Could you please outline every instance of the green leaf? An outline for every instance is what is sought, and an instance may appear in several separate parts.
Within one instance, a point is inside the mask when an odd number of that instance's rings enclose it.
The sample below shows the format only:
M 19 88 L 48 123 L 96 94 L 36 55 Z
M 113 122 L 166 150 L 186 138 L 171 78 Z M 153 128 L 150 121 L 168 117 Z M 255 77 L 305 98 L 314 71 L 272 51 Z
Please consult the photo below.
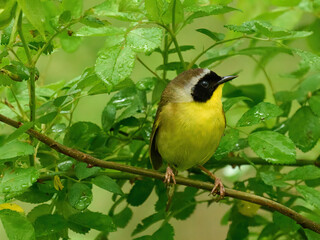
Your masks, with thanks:
M 44 39 L 46 39 L 44 25 L 45 27 L 45 12 L 41 0 L 17 0 L 18 3 L 27 19 L 40 33 Z
M 8 0 L 6 1 L 2 1 L 2 3 L 0 7 L 1 11 L 0 16 L 0 29 L 2 29 L 6 27 L 10 24 L 11 21 L 14 16 L 16 8 L 16 1 L 14 0 Z
M 319 240 L 319 233 L 317 233 L 309 229 L 303 229 L 306 235 L 308 240 Z
M 48 214 L 40 216 L 34 222 L 36 237 L 45 237 L 52 234 L 59 233 L 64 230 L 67 229 L 67 221 L 60 215 L 56 214 L 50 215 L 52 214 Z
M 122 35 L 125 33 L 126 29 L 121 27 L 107 26 L 105 26 L 97 28 L 88 26 L 84 26 L 75 32 L 75 36 L 80 36 L 78 37 L 87 36 L 85 37 L 92 36 L 109 36 Z
M 63 33 L 59 35 L 60 39 L 61 47 L 62 45 L 63 50 L 69 53 L 75 52 L 79 47 L 82 41 L 82 38 L 77 36 L 70 35 L 66 32 L 63 32 Z
M 248 101 L 245 100 L 246 104 L 247 104 L 251 107 L 252 107 L 260 102 L 264 100 L 266 94 L 265 87 L 263 84 L 261 84 L 241 85 L 236 87 L 229 83 L 230 84 L 225 84 L 224 88 L 223 89 L 223 96 L 229 98 L 233 97 L 244 96 L 249 98 L 253 101 L 252 102 Z
M 105 132 L 108 132 L 112 126 L 115 120 L 116 114 L 116 106 L 114 104 L 110 103 L 108 103 L 104 109 L 102 113 L 101 120 L 102 127 Z
M 40 117 L 36 120 L 36 123 L 40 123 L 45 124 L 52 122 L 58 114 L 58 112 L 56 111 L 52 111 L 54 112 L 50 112 Z
M 186 187 L 184 191 L 185 192 L 175 192 L 172 200 L 172 204 L 170 209 L 173 213 L 173 217 L 176 219 L 180 220 L 184 220 L 188 218 L 195 211 L 196 205 L 195 199 L 195 195 L 198 189 L 193 188 L 189 187 Z
M 233 105 L 245 100 L 248 101 L 253 101 L 250 98 L 246 97 L 232 97 L 234 98 L 230 98 L 226 99 L 223 103 L 223 106 L 224 112 L 227 112 Z
M 255 32 L 256 30 L 255 31 L 255 26 L 253 21 L 248 21 L 250 22 L 245 22 L 240 25 L 225 25 L 223 26 L 230 30 L 236 32 L 244 33 L 247 34 L 251 34 Z
M 320 76 L 319 74 L 315 74 L 308 77 L 301 83 L 299 88 L 298 88 L 294 94 L 295 98 L 297 98 L 299 102 L 303 102 L 307 100 L 307 98 L 309 98 L 310 93 L 312 93 L 320 89 Z
M 225 131 L 224 135 L 222 138 L 216 151 L 214 154 L 214 158 L 218 160 L 219 160 L 226 156 L 229 152 L 233 151 L 236 146 L 237 142 L 238 144 L 239 135 L 239 131 L 235 129 L 227 129 L 229 130 Z
M 191 16 L 188 17 L 187 21 L 189 22 L 196 18 L 198 18 L 213 15 L 218 15 L 227 13 L 233 11 L 240 10 L 238 9 L 227 6 L 220 5 L 216 5 L 200 6 L 195 5 L 193 6 L 187 7 L 186 10 L 188 12 L 192 12 Z
M 271 172 L 271 171 L 269 172 L 261 172 L 260 175 L 263 182 L 268 185 L 278 187 L 286 187 L 290 184 L 285 183 L 283 178 L 282 175 L 276 172 Z
M 320 97 L 319 95 L 317 96 L 312 96 L 309 100 L 309 104 L 311 109 L 314 113 L 315 114 L 320 117 Z
M 22 126 L 17 129 L 11 134 L 6 138 L 5 143 L 8 143 L 12 141 L 13 140 L 14 140 L 20 136 L 32 127 L 33 127 L 33 122 L 27 122 L 22 125 Z M 1 149 L 1 146 L 0 148 Z M 1 153 L 1 150 L 0 151 Z
M 100 18 L 95 17 L 88 15 L 90 16 L 84 16 L 80 21 L 81 23 L 86 25 L 90 27 L 94 27 L 97 28 L 102 27 L 111 23 L 107 22 L 109 21 L 103 20 L 98 19 Z
M 300 225 L 296 223 L 296 221 L 291 218 L 280 213 L 276 211 L 273 214 L 273 223 L 275 224 L 285 232 L 293 232 L 297 231 L 300 227 Z
M 160 211 L 153 214 L 142 220 L 142 225 L 140 222 L 137 226 L 132 233 L 132 237 L 133 236 L 145 230 L 150 226 L 155 223 L 165 218 L 166 215 L 164 211 Z
M 36 185 L 34 184 L 26 191 L 20 195 L 15 197 L 17 200 L 30 203 L 41 203 L 49 201 L 52 198 L 53 194 L 44 193 L 40 191 Z
M 295 186 L 297 191 L 301 194 L 308 203 L 320 209 L 320 192 L 318 191 L 314 188 L 308 187 L 309 186 L 297 185 L 299 186 Z
M 51 210 L 51 206 L 48 204 L 41 204 L 36 206 L 28 213 L 27 217 L 29 221 L 33 223 L 39 217 L 43 215 L 50 214 Z
M 64 11 L 60 14 L 58 23 L 62 25 L 66 24 L 67 23 L 71 20 L 71 12 L 69 10 L 65 10 L 67 11 Z
M 35 182 L 36 182 L 39 176 L 39 172 L 34 167 L 30 167 L 28 168 L 22 168 L 8 169 L 3 172 L 3 176 L 0 183 L 0 192 L 4 194 L 8 200 L 9 199 L 20 194 L 29 188 Z
M 284 177 L 285 180 L 306 180 L 315 179 L 319 178 L 320 174 L 320 170 L 318 167 L 314 166 L 301 166 L 287 173 Z
M 268 119 L 273 118 L 279 116 L 283 113 L 282 109 L 280 108 L 276 105 L 266 102 L 261 102 L 243 114 L 243 115 L 239 120 L 237 124 L 237 126 L 243 127 L 245 126 L 249 126 L 263 122 Z
M 75 167 L 75 173 L 76 177 L 80 180 L 87 178 L 99 172 L 100 171 L 100 167 L 89 167 L 87 163 L 79 162 L 78 162 Z
M 94 212 L 86 211 L 87 212 L 82 212 L 71 215 L 68 220 L 72 223 L 73 223 L 89 228 L 95 229 L 99 231 L 107 232 L 111 232 L 116 231 L 116 227 L 114 223 L 113 222 L 111 217 L 98 212 Z
M 320 70 L 320 57 L 317 55 L 313 53 L 299 49 L 293 49 L 293 52 L 300 56 L 304 62 L 305 62 L 310 66 L 317 70 Z
M 95 184 L 95 185 L 110 192 L 121 195 L 124 195 L 120 187 L 114 180 L 109 177 L 105 175 L 101 175 L 96 177 L 91 181 Z
M 315 145 L 320 137 L 320 118 L 314 115 L 310 107 L 303 107 L 298 110 L 292 117 L 289 123 L 289 136 L 298 148 L 305 152 L 311 150 Z
M 290 139 L 283 135 L 279 133 L 270 131 L 261 131 L 255 132 L 250 134 L 248 138 L 249 144 L 252 149 L 258 156 L 271 163 L 275 164 L 296 163 L 296 153 L 294 143 Z
M 134 185 L 130 191 L 128 196 L 127 201 L 130 205 L 134 206 L 138 206 L 144 203 L 152 191 L 154 186 L 154 182 L 152 180 L 148 179 L 143 179 L 145 180 L 140 180 L 136 181 Z
M 180 23 L 184 21 L 184 14 L 183 5 L 182 5 L 180 0 L 171 0 L 168 7 L 165 11 L 161 18 L 162 18 L 163 23 L 167 24 L 171 24 L 173 21 L 173 13 L 175 18 L 175 23 Z M 173 12 L 174 10 L 174 14 Z
M 133 50 L 136 52 L 150 52 L 161 45 L 162 35 L 162 29 L 155 27 L 151 27 L 153 28 L 138 28 L 133 30 L 128 33 L 126 40 L 127 45 Z
M 62 6 L 64 10 L 69 11 L 74 19 L 79 18 L 82 14 L 83 5 L 83 1 L 81 0 L 63 0 L 62 2 Z
M 35 240 L 35 236 L 34 229 L 32 225 L 26 218 L 26 217 L 15 211 L 7 210 L 9 209 L 3 209 L 5 210 L 0 210 L 0 217 L 4 228 L 8 237 L 8 239 L 13 240 L 23 239 L 30 240 Z
M 143 78 L 136 83 L 136 88 L 139 90 L 144 91 L 148 91 L 152 90 L 155 85 L 155 84 L 157 80 L 157 79 L 153 77 L 145 77 L 147 78 Z
M 162 226 L 152 235 L 152 239 L 157 240 L 164 240 L 162 239 L 170 240 L 174 240 L 174 228 L 168 223 L 167 223 Z
M 74 183 L 69 190 L 68 197 L 69 202 L 71 206 L 79 210 L 83 210 L 85 209 L 91 204 L 93 196 L 92 195 L 91 188 L 89 188 L 86 184 L 80 183 Z
M 152 93 L 152 104 L 154 104 L 160 101 L 161 95 L 167 84 L 163 81 L 158 80 L 155 85 L 154 89 Z
M 154 20 L 160 22 L 161 22 L 161 17 L 165 8 L 166 5 L 169 5 L 164 1 L 159 1 L 149 0 L 145 0 L 145 6 L 148 16 L 150 20 Z
M 196 48 L 192 45 L 180 45 L 179 48 L 180 51 L 182 52 L 194 49 Z M 173 48 L 168 50 L 168 54 L 172 54 L 177 53 L 177 48 Z
M 122 46 L 124 47 L 117 46 L 113 46 L 115 47 L 107 48 L 100 52 L 96 61 L 95 68 L 96 74 L 108 85 L 115 85 L 122 81 L 131 74 L 134 66 L 135 54 L 132 49 L 128 46 Z
M 64 138 L 63 143 L 68 146 L 73 148 L 82 149 L 90 149 L 90 148 L 94 140 L 98 137 L 101 132 L 101 131 L 100 127 L 93 123 L 89 122 L 77 122 L 71 126 L 67 131 Z
M 142 12 L 141 6 L 141 2 L 137 1 L 125 0 L 118 1 L 114 0 L 108 0 L 110 1 L 105 1 L 98 5 L 92 8 L 93 13 L 100 16 L 109 17 L 115 18 L 124 21 L 131 21 L 138 22 L 143 19 L 144 15 L 144 14 L 140 13 Z
M 128 207 L 125 207 L 123 210 L 113 216 L 113 221 L 117 227 L 121 228 L 125 228 L 131 219 L 133 214 L 132 210 Z
M 213 32 L 207 29 L 202 28 L 200 29 L 195 30 L 211 38 L 212 40 L 217 41 L 222 41 L 225 37 L 226 36 L 222 33 L 219 33 Z
M 13 84 L 14 82 L 9 76 L 1 71 L 0 74 L 0 86 L 9 86 Z

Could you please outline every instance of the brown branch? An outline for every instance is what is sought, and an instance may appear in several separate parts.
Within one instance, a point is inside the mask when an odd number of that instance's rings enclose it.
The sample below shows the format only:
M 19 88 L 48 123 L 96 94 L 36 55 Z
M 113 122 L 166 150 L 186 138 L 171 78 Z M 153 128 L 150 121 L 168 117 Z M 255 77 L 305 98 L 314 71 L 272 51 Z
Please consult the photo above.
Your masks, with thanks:
M 44 135 L 32 129 L 30 129 L 26 132 L 31 136 L 36 138 L 50 147 L 63 154 L 71 157 L 79 161 L 104 168 L 119 170 L 120 171 L 158 179 L 164 179 L 164 174 L 153 170 L 130 166 L 113 162 L 100 160 L 92 156 L 63 145 Z M 320 224 L 312 221 L 291 209 L 281 204 L 266 198 L 249 193 L 248 193 L 226 188 L 226 196 L 239 199 L 257 204 L 279 212 L 293 219 L 304 228 L 309 229 L 320 234 Z M 199 181 L 177 176 L 176 179 L 177 184 L 188 186 L 211 191 L 213 187 L 212 183 Z M 22 124 L 6 117 L 0 114 L 0 121 L 16 128 L 19 128 Z

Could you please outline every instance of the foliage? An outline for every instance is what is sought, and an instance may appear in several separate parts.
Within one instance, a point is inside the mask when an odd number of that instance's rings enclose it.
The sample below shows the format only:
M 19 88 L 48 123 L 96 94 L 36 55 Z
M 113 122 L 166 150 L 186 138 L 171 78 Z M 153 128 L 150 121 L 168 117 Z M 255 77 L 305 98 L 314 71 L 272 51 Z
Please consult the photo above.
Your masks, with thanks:
M 262 72 L 267 81 L 262 80 L 248 85 L 229 83 L 224 86 L 224 110 L 239 119 L 236 123 L 229 122 L 226 132 L 215 155 L 206 165 L 210 170 L 217 161 L 221 168 L 228 163 L 229 157 L 240 156 L 253 166 L 255 178 L 242 178 L 234 183 L 234 188 L 270 198 L 320 223 L 320 177 L 319 168 L 312 166 L 289 168 L 282 164 L 295 166 L 299 151 L 312 153 L 320 137 L 320 78 L 317 72 L 320 68 L 318 19 L 320 8 L 318 1 L 304 0 L 289 1 L 277 0 L 268 1 L 267 9 L 273 9 L 255 17 L 233 24 L 227 20 L 223 30 L 215 33 L 206 26 L 190 30 L 190 34 L 206 35 L 212 43 L 203 50 L 197 49 L 192 42 L 182 46 L 176 36 L 199 18 L 227 16 L 248 10 L 230 1 L 188 0 L 106 0 L 95 6 L 85 8 L 82 0 L 43 1 L 39 0 L 0 0 L 1 51 L 0 56 L 0 86 L 1 98 L 0 113 L 26 123 L 15 131 L 0 135 L 0 217 L 9 239 L 67 239 L 70 230 L 79 234 L 86 234 L 92 229 L 100 231 L 96 239 L 107 239 L 110 233 L 125 228 L 134 215 L 132 209 L 143 204 L 154 190 L 158 198 L 153 213 L 145 213 L 145 218 L 137 226 L 131 235 L 136 239 L 173 239 L 175 234 L 170 222 L 172 218 L 183 220 L 191 217 L 197 205 L 203 203 L 212 203 L 212 198 L 201 200 L 207 194 L 190 187 L 176 189 L 169 212 L 165 211 L 167 199 L 166 188 L 160 180 L 133 178 L 125 174 L 80 163 L 55 151 L 25 134 L 28 129 L 33 128 L 59 142 L 105 160 L 110 160 L 144 168 L 151 168 L 148 156 L 148 143 L 158 101 L 171 73 L 178 74 L 187 69 L 199 67 L 211 69 L 236 56 L 246 61 L 250 59 L 257 63 L 256 73 Z M 318 239 L 318 235 L 310 230 L 305 230 L 291 219 L 276 212 L 268 213 L 254 206 L 235 199 L 228 199 L 221 201 L 231 206 L 221 223 L 231 222 L 227 239 L 277 239 L 282 236 L 288 239 Z M 84 70 L 81 75 L 71 80 L 44 85 L 36 82 L 44 74 L 37 69 L 38 60 L 44 55 L 50 55 L 61 49 L 67 52 L 75 52 L 86 38 L 103 37 L 106 42 L 99 52 L 94 65 Z M 110 95 L 101 116 L 101 125 L 90 122 L 74 122 L 73 115 L 80 99 L 99 94 Z M 301 59 L 295 71 L 280 75 L 290 90 L 279 91 L 266 69 L 267 65 L 277 60 L 279 54 L 286 54 L 287 60 Z M 93 198 L 93 184 L 111 193 L 113 202 L 108 214 L 88 210 Z M 3 207 L 15 199 L 37 205 L 26 215 L 19 210 Z M 135 64 L 141 64 L 151 73 L 140 79 L 134 79 L 131 75 Z M 151 69 L 143 59 L 160 53 L 161 61 L 156 69 Z M 187 172 L 190 178 L 211 181 L 196 170 Z M 144 234 L 145 229 L 161 221 L 159 228 L 150 235 Z M 255 155 L 266 161 L 266 166 L 261 166 L 250 159 Z M 122 188 L 128 178 L 135 182 L 129 191 Z M 310 47 L 308 52 L 295 44 L 297 39 Z M 281 25 L 283 20 L 294 19 L 294 24 Z M 194 52 L 193 59 L 186 61 L 186 53 Z M 301 18 L 307 14 L 310 20 L 309 26 Z M 218 22 L 213 21 L 214 28 L 219 29 Z M 232 111 L 238 107 L 246 111 Z

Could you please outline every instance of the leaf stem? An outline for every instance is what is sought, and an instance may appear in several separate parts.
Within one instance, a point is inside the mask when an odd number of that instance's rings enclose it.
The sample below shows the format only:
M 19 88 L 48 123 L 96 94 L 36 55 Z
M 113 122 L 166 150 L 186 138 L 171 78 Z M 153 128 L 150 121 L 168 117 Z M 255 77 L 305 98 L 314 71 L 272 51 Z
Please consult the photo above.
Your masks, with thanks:
M 19 34 L 21 41 L 27 57 L 29 66 L 30 68 L 33 64 L 32 63 L 32 58 L 30 52 L 30 50 L 24 37 L 22 29 L 22 11 L 20 11 L 17 25 L 17 30 Z
M 46 136 L 38 132 L 33 129 L 29 129 L 26 133 L 36 138 L 53 149 L 65 155 L 72 157 L 78 161 L 101 167 L 139 175 L 141 176 L 159 179 L 163 180 L 165 175 L 166 174 L 153 170 L 130 166 L 109 161 L 105 161 L 71 148 L 61 144 Z M 304 216 L 289 208 L 279 203 L 269 199 L 249 193 L 231 189 L 226 187 L 226 190 L 225 196 L 239 199 L 261 205 L 276 211 L 293 219 L 304 228 L 307 228 L 317 233 L 320 233 L 320 224 L 312 221 Z M 212 183 L 200 181 L 178 176 L 176 176 L 176 183 L 182 185 L 188 186 L 211 191 L 214 185 Z M 0 115 L 0 121 L 16 128 L 20 128 L 21 123 L 8 118 L 1 114 Z
M 204 50 L 199 54 L 191 61 L 187 67 L 187 69 L 191 69 L 192 67 L 200 58 L 201 57 L 208 51 L 216 46 L 223 44 L 227 42 L 234 41 L 245 38 L 244 36 L 240 36 L 242 37 L 238 37 L 225 40 L 217 42 L 213 44 Z
M 161 26 L 169 33 L 174 44 L 178 55 L 181 63 L 182 64 L 184 69 L 186 68 L 185 64 L 181 51 L 174 32 L 170 29 L 171 28 L 165 25 L 161 25 L 160 23 L 160 27 Z
M 10 86 L 10 89 L 13 96 L 16 102 L 21 115 L 23 119 L 24 120 L 28 121 L 28 117 L 24 111 L 15 93 L 14 94 L 14 89 L 13 91 L 12 86 Z
M 41 55 L 44 51 L 51 43 L 55 37 L 68 28 L 73 25 L 77 23 L 81 19 L 77 19 L 69 23 L 65 26 L 60 29 L 61 30 L 56 31 L 42 47 L 42 48 L 38 50 L 37 54 L 34 57 L 34 63 L 36 63 Z
M 248 56 L 255 61 L 258 66 L 262 71 L 264 74 L 271 89 L 274 100 L 276 102 L 275 96 L 274 96 L 276 91 L 271 79 L 266 71 L 265 67 L 263 66 L 262 65 L 255 57 L 252 56 Z
M 161 77 L 155 72 L 150 68 L 138 57 L 137 56 L 137 60 L 151 73 L 157 78 L 160 80 L 161 80 Z
M 163 65 L 166 66 L 166 65 L 168 62 L 168 50 L 169 46 L 168 43 L 168 35 L 169 34 L 165 33 L 164 44 L 164 49 L 162 54 L 163 58 Z M 163 71 L 163 81 L 167 82 L 166 81 L 166 78 L 167 72 L 166 68 L 164 68 Z
M 18 32 L 23 46 L 28 60 L 28 65 L 30 73 L 29 80 L 28 78 L 29 98 L 29 102 L 30 116 L 29 121 L 31 122 L 35 122 L 36 103 L 35 90 L 35 62 L 32 61 L 32 56 L 31 58 L 30 50 L 24 37 L 22 29 L 22 11 L 20 11 L 17 27 Z M 30 161 L 30 165 L 33 166 L 35 161 L 35 156 L 30 155 L 29 159 Z M 33 138 L 34 137 L 30 136 L 30 141 L 33 146 Z

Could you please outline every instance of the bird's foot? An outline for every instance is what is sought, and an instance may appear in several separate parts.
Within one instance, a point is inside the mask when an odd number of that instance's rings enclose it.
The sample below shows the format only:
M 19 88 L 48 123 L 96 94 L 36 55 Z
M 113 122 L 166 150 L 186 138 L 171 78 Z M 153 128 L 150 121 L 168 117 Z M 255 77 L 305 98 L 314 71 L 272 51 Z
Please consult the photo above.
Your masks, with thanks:
M 169 184 L 171 183 L 171 178 L 173 182 L 175 184 L 176 184 L 175 175 L 173 169 L 168 166 L 166 170 L 165 176 L 164 183 Z
M 215 181 L 213 189 L 212 188 L 211 193 L 214 197 L 218 192 L 219 190 L 219 200 L 223 199 L 225 195 L 225 189 L 223 184 L 220 178 L 219 178 L 215 176 L 214 175 L 214 179 Z
M 225 189 L 223 184 L 220 178 L 217 177 L 211 172 L 207 169 L 202 166 L 199 166 L 200 169 L 206 173 L 215 181 L 213 189 L 211 190 L 211 194 L 214 196 L 218 194 L 219 194 L 219 196 L 218 200 L 220 200 L 224 198 L 225 194 Z

